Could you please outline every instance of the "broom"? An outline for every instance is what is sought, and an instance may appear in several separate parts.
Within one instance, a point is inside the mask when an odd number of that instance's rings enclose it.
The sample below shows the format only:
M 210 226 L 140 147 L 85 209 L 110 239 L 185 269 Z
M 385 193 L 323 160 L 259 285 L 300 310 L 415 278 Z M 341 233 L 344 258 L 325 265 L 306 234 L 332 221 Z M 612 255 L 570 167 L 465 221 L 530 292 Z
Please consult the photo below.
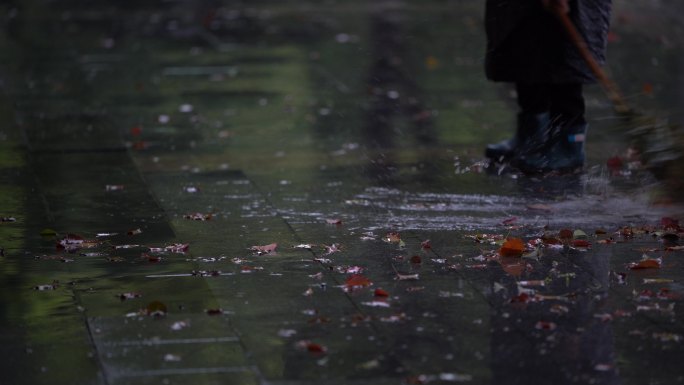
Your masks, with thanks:
M 581 35 L 564 10 L 558 7 L 551 7 L 550 11 L 556 16 L 571 42 L 597 79 L 619 116 L 637 126 L 629 132 L 635 138 L 641 151 L 645 167 L 658 178 L 664 181 L 679 200 L 683 199 L 680 193 L 684 185 L 684 172 L 681 167 L 676 167 L 676 163 L 681 160 L 684 149 L 684 139 L 677 136 L 677 129 L 668 125 L 666 121 L 639 113 L 629 106 L 616 84 L 609 77 L 595 59 L 582 35 Z

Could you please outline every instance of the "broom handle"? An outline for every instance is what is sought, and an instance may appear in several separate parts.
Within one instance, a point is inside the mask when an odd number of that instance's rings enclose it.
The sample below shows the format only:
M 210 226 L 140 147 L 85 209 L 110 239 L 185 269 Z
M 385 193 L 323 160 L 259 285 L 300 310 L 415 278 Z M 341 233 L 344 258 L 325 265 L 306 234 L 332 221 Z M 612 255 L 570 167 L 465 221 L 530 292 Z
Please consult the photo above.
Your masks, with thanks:
M 571 42 L 575 47 L 598 80 L 604 89 L 608 97 L 612 102 L 615 108 L 618 113 L 629 113 L 631 110 L 615 83 L 610 79 L 602 68 L 598 63 L 589 49 L 586 42 L 566 13 L 561 9 L 555 7 L 551 10 L 561 23 Z

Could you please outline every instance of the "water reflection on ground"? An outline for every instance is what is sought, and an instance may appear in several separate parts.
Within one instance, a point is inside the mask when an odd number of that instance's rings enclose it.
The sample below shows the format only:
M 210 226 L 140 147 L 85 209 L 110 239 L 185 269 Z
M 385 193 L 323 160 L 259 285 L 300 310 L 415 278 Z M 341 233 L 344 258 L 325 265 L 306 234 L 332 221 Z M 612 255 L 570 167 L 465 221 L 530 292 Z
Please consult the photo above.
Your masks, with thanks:
M 120 384 L 210 384 L 323 383 L 338 384 L 511 383 L 679 383 L 682 352 L 681 269 L 678 263 L 681 209 L 662 198 L 659 181 L 626 158 L 631 125 L 616 118 L 598 88 L 589 88 L 590 144 L 586 172 L 574 176 L 525 177 L 505 167 L 488 168 L 481 155 L 485 144 L 509 135 L 515 110 L 508 86 L 488 83 L 482 74 L 483 38 L 481 2 L 281 2 L 149 1 L 121 4 L 28 1 L 1 4 L 3 14 L 0 113 L 7 125 L 0 127 L 0 256 L 2 371 L 9 383 Z M 676 3 L 635 1 L 616 4 L 610 70 L 635 104 L 675 118 L 681 95 L 668 85 L 679 82 L 680 33 Z

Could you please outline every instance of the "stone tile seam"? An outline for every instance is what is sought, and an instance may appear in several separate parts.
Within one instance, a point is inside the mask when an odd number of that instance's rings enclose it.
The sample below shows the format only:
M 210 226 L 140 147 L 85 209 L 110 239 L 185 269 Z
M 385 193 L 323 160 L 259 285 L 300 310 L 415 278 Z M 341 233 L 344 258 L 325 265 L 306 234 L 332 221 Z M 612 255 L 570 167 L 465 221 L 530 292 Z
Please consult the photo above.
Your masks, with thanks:
M 239 338 L 234 336 L 229 336 L 225 337 L 194 338 L 182 339 L 148 339 L 140 341 L 132 340 L 128 340 L 107 342 L 103 342 L 98 345 L 105 347 L 132 346 L 152 346 L 163 345 L 186 344 L 222 343 L 231 342 L 239 342 Z
M 143 377 L 171 376 L 176 375 L 216 374 L 250 372 L 255 372 L 255 368 L 248 366 L 236 366 L 232 367 L 219 367 L 197 368 L 162 369 L 138 371 L 122 373 L 116 377 L 120 378 Z

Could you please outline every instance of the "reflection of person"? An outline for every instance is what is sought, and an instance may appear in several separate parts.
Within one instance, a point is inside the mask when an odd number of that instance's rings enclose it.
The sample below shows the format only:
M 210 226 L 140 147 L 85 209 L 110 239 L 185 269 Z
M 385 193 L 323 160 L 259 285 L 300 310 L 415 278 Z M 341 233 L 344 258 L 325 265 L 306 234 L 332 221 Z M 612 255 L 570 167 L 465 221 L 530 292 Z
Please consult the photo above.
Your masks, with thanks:
M 515 83 L 520 111 L 518 116 L 516 133 L 513 138 L 486 147 L 486 156 L 497 161 L 510 161 L 524 171 L 574 171 L 581 168 L 584 162 L 584 142 L 587 129 L 587 123 L 584 116 L 585 108 L 582 92 L 583 84 L 592 83 L 595 79 L 591 71 L 566 35 L 554 12 L 566 13 L 583 36 L 595 58 L 602 64 L 605 60 L 605 52 L 612 0 L 487 0 L 485 18 L 487 37 L 486 74 L 490 80 Z
M 519 258 L 501 258 L 498 266 L 493 261 L 489 270 L 494 287 L 488 299 L 493 306 L 490 319 L 492 384 L 520 385 L 535 384 L 590 384 L 619 385 L 621 381 L 616 365 L 615 345 L 612 326 L 607 320 L 612 316 L 608 299 L 610 262 L 610 253 L 605 251 L 585 252 L 569 249 L 558 253 L 547 250 L 541 260 L 535 263 Z M 528 262 L 533 268 L 525 268 Z

